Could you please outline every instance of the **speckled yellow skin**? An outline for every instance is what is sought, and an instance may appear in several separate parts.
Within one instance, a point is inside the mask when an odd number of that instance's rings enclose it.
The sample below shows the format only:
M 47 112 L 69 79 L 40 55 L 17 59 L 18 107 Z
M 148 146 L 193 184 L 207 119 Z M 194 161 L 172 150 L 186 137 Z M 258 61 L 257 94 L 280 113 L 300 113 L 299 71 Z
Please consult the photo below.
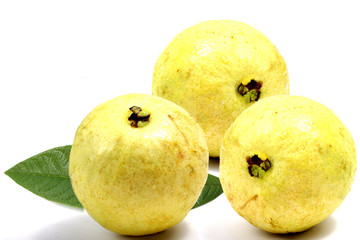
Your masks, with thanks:
M 197 200 L 207 179 L 208 161 L 208 149 L 203 131 L 193 118 L 182 108 L 167 100 L 154 96 L 142 94 L 130 94 L 115 98 L 96 107 L 83 121 L 77 131 L 71 151 L 69 171 L 74 192 L 90 216 L 104 227 L 112 231 L 125 235 L 145 235 L 159 232 L 169 228 L 183 220 Z M 142 127 L 132 128 L 128 119 L 131 113 L 129 107 L 138 106 L 150 113 L 149 122 Z
M 261 33 L 247 24 L 232 20 L 214 20 L 200 23 L 185 30 L 175 37 L 159 57 L 154 68 L 153 77 L 152 93 L 170 100 L 185 108 L 191 115 L 195 117 L 205 132 L 211 157 L 219 157 L 221 141 L 225 132 L 238 115 L 246 108 L 254 103 L 241 96 L 237 89 L 241 83 L 247 83 L 252 79 L 263 82 L 260 95 L 260 99 L 268 96 L 280 94 L 289 94 L 288 85 L 289 81 L 287 68 L 284 60 L 275 46 Z
M 340 205 L 349 191 L 353 182 L 357 164 L 354 142 L 349 132 L 331 110 L 319 103 L 304 97 L 294 96 L 272 96 L 256 103 L 240 115 L 225 134 L 221 150 L 220 163 L 220 173 L 221 183 L 225 194 L 232 206 L 238 214 L 242 216 L 252 224 L 268 232 L 277 233 L 300 232 L 308 229 L 324 220 Z M 255 153 L 267 157 L 271 163 L 271 168 L 265 172 L 263 178 L 251 177 L 249 173 L 246 157 Z

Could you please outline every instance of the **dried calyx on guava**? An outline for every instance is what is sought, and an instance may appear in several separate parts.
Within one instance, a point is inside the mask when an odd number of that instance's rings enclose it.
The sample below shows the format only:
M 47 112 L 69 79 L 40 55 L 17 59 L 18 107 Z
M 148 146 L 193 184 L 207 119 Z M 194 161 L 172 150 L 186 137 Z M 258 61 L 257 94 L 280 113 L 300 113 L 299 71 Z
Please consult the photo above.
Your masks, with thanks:
M 128 109 L 132 112 L 128 119 L 130 122 L 131 127 L 138 128 L 136 127 L 141 127 L 147 124 L 149 120 L 150 116 L 150 113 L 147 112 L 142 110 L 140 107 L 136 106 L 132 106 L 132 107 Z
M 243 96 L 247 102 L 257 101 L 260 97 L 261 92 L 260 90 L 262 86 L 262 81 L 257 81 L 253 79 L 249 79 L 251 80 L 244 81 L 239 85 L 238 90 L 238 91 L 242 97 Z
M 256 177 L 261 178 L 264 176 L 265 172 L 271 168 L 271 163 L 265 154 L 255 154 L 251 156 L 248 156 L 246 159 L 248 166 L 249 173 L 251 176 L 252 177 Z

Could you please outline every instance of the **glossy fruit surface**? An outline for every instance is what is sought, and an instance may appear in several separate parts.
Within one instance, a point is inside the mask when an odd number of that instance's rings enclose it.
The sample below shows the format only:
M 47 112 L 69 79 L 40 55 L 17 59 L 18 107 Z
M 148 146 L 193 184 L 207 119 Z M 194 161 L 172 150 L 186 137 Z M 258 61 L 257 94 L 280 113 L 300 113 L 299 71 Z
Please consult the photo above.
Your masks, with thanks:
M 354 180 L 357 163 L 354 142 L 350 133 L 333 112 L 323 105 L 319 103 L 304 97 L 283 95 L 265 98 L 247 109 L 236 119 L 225 135 L 221 149 L 220 164 L 220 175 L 222 187 L 227 198 L 236 212 L 252 224 L 268 232 L 277 233 L 300 232 L 308 229 L 324 220 L 340 205 L 348 193 Z
M 182 221 L 198 199 L 207 178 L 208 162 L 208 149 L 204 133 L 197 123 L 184 109 L 169 101 L 158 97 L 144 94 L 130 94 L 118 97 L 99 105 L 86 117 L 78 128 L 71 151 L 69 168 L 72 186 L 77 197 L 90 216 L 104 227 L 112 231 L 126 235 L 144 235 L 159 232 L 169 228 Z
M 214 20 L 200 23 L 186 29 L 176 36 L 159 57 L 154 68 L 152 90 L 153 94 L 167 99 L 185 108 L 199 123 L 205 132 L 211 157 L 219 157 L 221 141 L 225 132 L 238 115 L 245 109 L 260 99 L 273 95 L 289 93 L 288 85 L 289 81 L 287 68 L 284 60 L 275 46 L 266 36 L 252 27 L 244 23 L 232 20 Z

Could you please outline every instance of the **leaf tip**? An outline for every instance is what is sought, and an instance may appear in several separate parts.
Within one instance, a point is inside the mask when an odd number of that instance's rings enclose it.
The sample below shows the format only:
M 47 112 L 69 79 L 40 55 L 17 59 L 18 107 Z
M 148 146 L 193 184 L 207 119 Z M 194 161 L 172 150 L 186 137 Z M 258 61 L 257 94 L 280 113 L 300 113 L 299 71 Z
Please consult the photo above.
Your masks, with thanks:
M 5 171 L 4 174 L 10 177 L 10 170 L 12 169 L 9 169 Z

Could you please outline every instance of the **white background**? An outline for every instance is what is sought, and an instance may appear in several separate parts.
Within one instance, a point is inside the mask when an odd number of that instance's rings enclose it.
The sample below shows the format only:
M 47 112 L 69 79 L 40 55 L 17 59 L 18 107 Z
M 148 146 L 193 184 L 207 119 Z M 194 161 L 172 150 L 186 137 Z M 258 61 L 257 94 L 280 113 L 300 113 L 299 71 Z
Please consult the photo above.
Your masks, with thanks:
M 47 149 L 72 143 L 75 130 L 85 115 L 97 105 L 116 96 L 134 92 L 151 93 L 152 70 L 158 56 L 175 35 L 184 29 L 202 21 L 216 19 L 233 19 L 248 23 L 262 32 L 277 46 L 288 65 L 291 94 L 307 96 L 324 104 L 336 112 L 339 117 L 352 133 L 358 147 L 360 132 L 358 111 L 360 100 L 358 91 L 360 62 L 360 20 L 359 7 L 355 1 L 258 1 L 254 0 L 244 1 L 157 1 L 153 0 L 143 1 L 0 1 L 0 144 L 1 148 L 0 163 L 0 236 L 6 239 L 137 239 L 118 235 L 102 228 L 85 213 L 44 200 L 19 186 L 3 173 L 17 163 Z M 182 223 L 162 233 L 138 239 L 352 239 L 358 235 L 358 216 L 360 212 L 360 180 L 358 175 L 350 193 L 340 207 L 325 221 L 304 233 L 284 236 L 269 234 L 252 226 L 235 213 L 223 195 L 207 205 L 191 211 Z M 211 161 L 210 172 L 218 176 L 217 162 Z

